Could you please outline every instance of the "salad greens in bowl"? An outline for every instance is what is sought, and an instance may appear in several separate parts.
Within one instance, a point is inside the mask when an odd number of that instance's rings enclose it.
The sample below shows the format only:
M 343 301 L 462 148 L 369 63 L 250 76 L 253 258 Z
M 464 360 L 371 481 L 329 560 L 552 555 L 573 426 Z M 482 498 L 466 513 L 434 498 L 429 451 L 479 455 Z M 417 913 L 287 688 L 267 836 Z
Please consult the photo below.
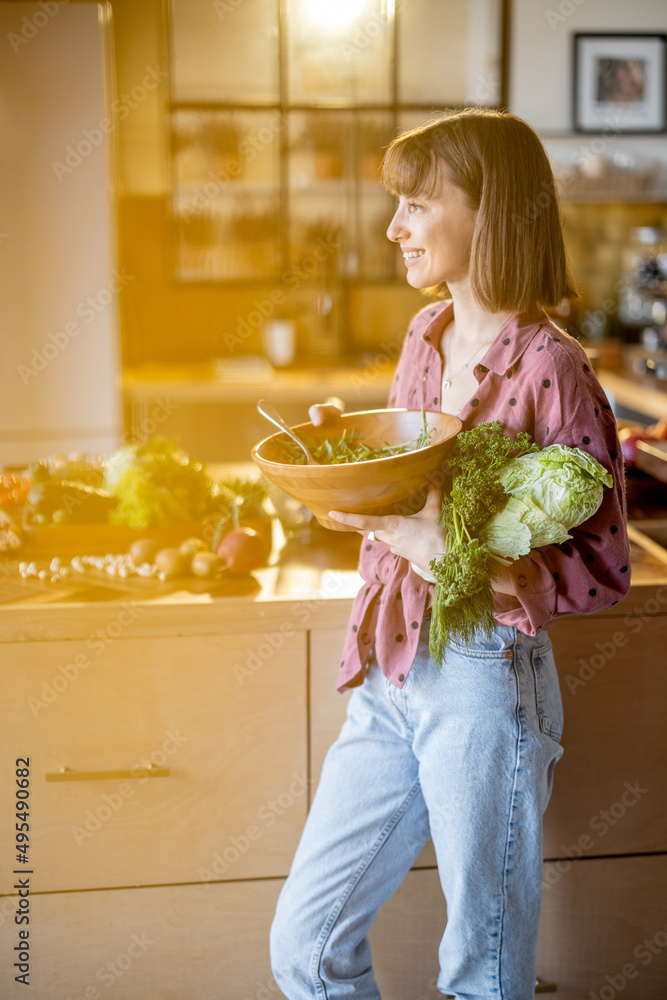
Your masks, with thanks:
M 328 513 L 331 509 L 375 515 L 416 513 L 423 507 L 429 484 L 440 471 L 444 459 L 462 425 L 458 418 L 447 413 L 402 409 L 385 409 L 348 413 L 328 418 L 319 427 L 309 422 L 292 427 L 321 465 L 307 465 L 297 445 L 283 432 L 268 437 L 254 447 L 251 454 L 254 461 L 273 484 L 310 509 L 321 525 L 336 530 L 355 530 L 329 518 Z

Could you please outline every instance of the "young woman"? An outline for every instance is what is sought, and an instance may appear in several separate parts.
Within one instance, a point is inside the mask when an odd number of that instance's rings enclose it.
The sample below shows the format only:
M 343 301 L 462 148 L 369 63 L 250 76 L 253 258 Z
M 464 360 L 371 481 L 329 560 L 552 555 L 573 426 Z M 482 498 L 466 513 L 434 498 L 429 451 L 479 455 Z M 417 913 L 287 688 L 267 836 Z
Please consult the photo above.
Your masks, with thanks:
M 553 767 L 561 756 L 562 706 L 548 628 L 564 614 L 602 611 L 626 595 L 630 578 L 621 450 L 610 406 L 578 343 L 551 323 L 543 309 L 576 294 L 567 268 L 552 172 L 538 137 L 522 120 L 508 114 L 472 109 L 435 120 L 394 140 L 384 157 L 383 182 L 399 200 L 387 237 L 401 246 L 411 286 L 447 292 L 447 298 L 424 307 L 409 325 L 388 405 L 457 413 L 466 428 L 497 417 L 508 434 L 527 430 L 541 447 L 557 443 L 588 450 L 615 479 L 596 514 L 573 532 L 572 542 L 536 549 L 494 579 L 496 625 L 490 638 L 480 633 L 471 649 L 450 643 L 441 672 L 429 657 L 430 561 L 443 552 L 439 490 L 431 489 L 424 510 L 411 516 L 374 517 L 332 512 L 334 517 L 364 534 L 359 568 L 365 582 L 355 602 L 341 659 L 338 688 L 354 687 L 340 736 L 330 749 L 289 878 L 281 893 L 271 935 L 273 974 L 288 1000 L 312 998 L 378 1000 L 367 933 L 381 906 L 393 894 L 431 836 L 448 913 L 440 948 L 439 990 L 460 1000 L 533 1000 L 542 880 L 542 817 L 551 794 Z M 310 412 L 318 423 L 331 411 L 319 405 Z

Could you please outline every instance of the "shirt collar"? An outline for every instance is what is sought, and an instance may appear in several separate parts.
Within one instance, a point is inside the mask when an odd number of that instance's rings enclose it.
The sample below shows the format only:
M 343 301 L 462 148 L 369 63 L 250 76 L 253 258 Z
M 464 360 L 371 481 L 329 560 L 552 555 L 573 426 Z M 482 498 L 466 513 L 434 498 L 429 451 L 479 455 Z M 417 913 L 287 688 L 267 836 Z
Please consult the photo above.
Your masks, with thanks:
M 529 312 L 512 316 L 501 329 L 475 368 L 485 375 L 489 370 L 499 375 L 503 375 L 514 366 L 538 332 L 541 324 L 547 324 L 549 320 L 543 309 L 537 308 Z M 421 337 L 434 349 L 438 351 L 444 329 L 453 317 L 453 302 L 449 300 L 434 305 L 428 322 Z

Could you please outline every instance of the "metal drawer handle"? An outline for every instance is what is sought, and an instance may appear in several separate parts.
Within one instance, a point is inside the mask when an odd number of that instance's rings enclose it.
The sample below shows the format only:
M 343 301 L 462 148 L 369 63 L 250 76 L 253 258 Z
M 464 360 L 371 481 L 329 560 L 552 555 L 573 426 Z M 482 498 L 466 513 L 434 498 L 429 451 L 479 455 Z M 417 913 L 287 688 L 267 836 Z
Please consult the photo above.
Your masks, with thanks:
M 45 779 L 50 782 L 119 779 L 156 778 L 162 778 L 170 776 L 170 769 L 158 767 L 150 763 L 147 767 L 134 767 L 130 769 L 122 769 L 98 771 L 74 771 L 64 765 L 59 772 L 46 772 Z

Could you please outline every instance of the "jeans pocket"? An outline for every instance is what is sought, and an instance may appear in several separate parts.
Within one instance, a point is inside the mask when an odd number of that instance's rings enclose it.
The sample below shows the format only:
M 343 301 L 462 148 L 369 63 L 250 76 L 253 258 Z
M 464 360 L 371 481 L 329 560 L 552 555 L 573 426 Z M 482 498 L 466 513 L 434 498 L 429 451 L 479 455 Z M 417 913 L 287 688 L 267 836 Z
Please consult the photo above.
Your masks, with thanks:
M 564 719 L 562 702 L 557 671 L 554 660 L 552 647 L 550 643 L 532 649 L 531 660 L 535 686 L 536 708 L 541 731 L 559 743 L 562 736 Z
M 507 659 L 509 651 L 513 650 L 516 640 L 516 628 L 509 626 L 496 625 L 490 633 L 486 633 L 482 628 L 476 629 L 471 646 L 464 646 L 450 638 L 449 643 L 453 651 L 471 659 Z

